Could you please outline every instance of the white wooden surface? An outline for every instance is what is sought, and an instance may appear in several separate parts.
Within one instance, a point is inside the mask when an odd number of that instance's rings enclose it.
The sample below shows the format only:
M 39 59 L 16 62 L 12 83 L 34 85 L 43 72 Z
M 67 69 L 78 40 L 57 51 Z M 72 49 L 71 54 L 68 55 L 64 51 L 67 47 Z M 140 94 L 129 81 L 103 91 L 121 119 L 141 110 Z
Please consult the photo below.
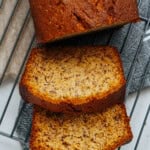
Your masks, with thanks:
M 150 105 L 150 88 L 147 88 L 142 91 L 138 100 L 135 110 L 131 119 L 131 125 L 134 136 L 133 141 L 128 144 L 122 147 L 121 150 L 134 150 L 135 145 L 142 125 L 143 123 L 144 118 L 149 105 Z M 17 116 L 20 98 L 18 91 L 18 86 L 17 86 L 13 95 L 4 120 L 0 128 L 0 131 L 3 131 L 9 134 L 13 126 L 16 116 Z M 137 150 L 150 150 L 150 113 L 149 115 L 146 124 L 145 124 L 142 136 L 139 142 L 139 146 L 138 146 Z M 11 87 L 12 89 L 12 83 L 14 82 L 7 82 L 1 87 L 0 88 L 0 116 L 5 105 L 7 99 L 10 93 Z M 21 147 L 19 143 L 4 137 L 0 136 L 0 150 L 21 150 Z M 136 93 L 129 96 L 128 97 L 126 101 L 126 106 L 128 114 L 130 114 L 136 95 Z
M 3 43 L 6 43 L 1 45 L 0 44 L 0 74 L 1 74 L 13 47 L 19 33 L 20 28 L 22 23 L 24 19 L 20 19 L 25 17 L 28 10 L 28 5 L 27 0 L 22 0 L 19 5 L 19 9 L 17 9 L 17 13 L 16 13 L 12 23 L 11 24 L 11 28 L 9 27 L 5 38 Z M 134 136 L 133 141 L 126 145 L 121 148 L 121 150 L 134 150 L 135 145 L 145 116 L 147 110 L 150 103 L 150 88 L 146 88 L 148 89 L 143 90 L 138 100 L 135 110 L 131 119 L 131 125 Z M 10 65 L 8 69 L 7 74 L 13 74 L 15 75 L 18 71 L 19 70 L 15 68 L 20 68 L 20 65 L 22 61 L 22 58 L 17 56 L 23 55 L 21 56 L 24 57 L 27 48 L 31 40 L 34 33 L 29 30 L 25 31 L 27 32 L 23 32 L 23 35 L 20 37 L 22 42 L 21 42 L 17 45 L 15 54 L 14 55 L 12 59 L 16 61 L 11 61 Z M 0 127 L 0 131 L 3 131 L 9 134 L 13 126 L 13 124 L 18 113 L 18 109 L 20 100 L 20 97 L 18 91 L 18 85 L 15 89 L 15 91 L 12 96 L 11 101 L 9 106 L 5 117 L 1 126 Z M 17 0 L 5 0 L 5 5 L 1 8 L 0 9 L 0 37 L 2 37 L 3 33 L 4 30 L 7 24 L 9 18 L 12 12 Z M 144 127 L 143 133 L 139 142 L 138 148 L 136 149 L 141 150 L 150 150 L 150 114 L 147 119 L 147 121 Z M 0 87 L 0 116 L 8 98 L 13 85 L 14 80 L 11 81 L 6 83 L 5 83 L 1 86 Z M 0 136 L 0 150 L 20 150 L 22 149 L 20 144 L 19 143 L 9 139 L 2 136 Z M 130 114 L 136 95 L 136 93 L 131 95 L 127 98 L 126 103 L 128 114 Z M 28 28 L 26 29 L 31 29 L 33 30 L 32 20 L 29 20 Z M 150 29 L 148 32 L 147 30 L 147 35 L 149 35 L 150 33 Z M 148 36 L 143 40 L 148 40 L 149 36 Z M 1 57 L 1 56 L 5 56 L 7 58 Z M 0 4 L 1 2 L 3 0 L 0 0 Z

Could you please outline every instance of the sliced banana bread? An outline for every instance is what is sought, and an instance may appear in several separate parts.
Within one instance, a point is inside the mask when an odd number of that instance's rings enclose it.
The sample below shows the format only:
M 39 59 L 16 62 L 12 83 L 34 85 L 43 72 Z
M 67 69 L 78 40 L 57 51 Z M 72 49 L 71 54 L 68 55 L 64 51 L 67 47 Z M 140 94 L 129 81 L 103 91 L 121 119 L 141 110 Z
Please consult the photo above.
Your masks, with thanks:
M 122 103 L 124 99 L 125 89 L 125 80 L 122 65 L 118 51 L 112 47 L 88 46 L 84 47 L 52 47 L 48 49 L 41 48 L 37 48 L 33 49 L 30 56 L 20 83 L 20 92 L 24 100 L 41 106 L 50 110 L 54 112 L 89 112 L 101 111 L 105 108 L 117 103 Z
M 112 27 L 117 25 L 121 25 L 139 20 L 139 18 L 136 0 L 29 0 L 35 27 L 37 41 L 40 43 L 50 42 L 51 41 L 64 38 L 75 35 L 83 34 L 92 31 L 97 30 L 101 30 L 105 28 Z
M 31 136 L 30 142 L 30 146 L 31 150 L 113 150 L 118 147 L 128 142 L 132 139 L 132 135 L 131 130 L 129 124 L 129 119 L 126 113 L 125 107 L 122 103 L 122 105 L 116 105 L 110 108 L 106 109 L 103 113 L 81 114 L 57 114 L 49 112 L 37 106 L 34 107 Z

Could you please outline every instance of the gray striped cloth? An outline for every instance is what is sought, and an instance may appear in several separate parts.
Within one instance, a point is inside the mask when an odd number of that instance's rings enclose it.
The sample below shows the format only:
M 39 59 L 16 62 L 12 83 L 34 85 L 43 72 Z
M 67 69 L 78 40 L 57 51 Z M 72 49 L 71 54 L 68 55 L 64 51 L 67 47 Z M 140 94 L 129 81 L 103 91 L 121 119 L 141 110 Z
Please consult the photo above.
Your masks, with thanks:
M 108 44 L 117 47 L 120 51 L 124 67 L 125 74 L 128 82 L 127 87 L 127 94 L 134 92 L 138 89 L 142 79 L 144 76 L 145 68 L 148 67 L 148 71 L 145 77 L 145 81 L 144 88 L 150 86 L 150 66 L 146 66 L 150 56 L 150 26 L 146 19 L 150 19 L 150 0 L 143 0 L 139 5 L 139 9 L 140 15 L 143 19 L 141 22 L 133 24 L 129 24 L 122 27 L 101 32 L 97 32 L 90 35 L 86 35 L 72 40 L 77 42 L 76 43 L 84 45 L 90 44 L 100 45 L 104 45 Z M 3 37 L 3 32 L 7 25 L 7 17 L 4 17 L 9 14 L 8 11 L 13 12 L 12 6 L 16 7 L 16 12 L 12 19 L 14 19 L 9 26 L 8 31 L 6 36 L 3 40 L 0 46 L 0 57 L 1 55 L 0 64 L 0 75 L 1 75 L 6 65 L 6 61 L 9 57 L 11 52 L 10 49 L 14 51 L 11 62 L 7 70 L 6 75 L 7 75 L 6 79 L 10 76 L 14 78 L 17 74 L 19 68 L 23 58 L 24 58 L 26 51 L 34 35 L 34 30 L 32 20 L 28 14 L 29 9 L 28 0 L 19 0 L 17 5 L 17 0 L 12 1 L 6 0 L 3 5 L 7 7 L 0 16 L 0 37 Z M 26 105 L 20 118 L 17 130 L 18 134 L 21 138 L 24 138 L 30 126 L 32 117 L 32 105 Z M 20 37 L 18 41 L 17 40 L 18 34 Z M 0 7 L 0 11 L 4 10 Z M 19 43 L 15 44 L 16 40 Z M 23 23 L 25 19 L 26 23 Z M 19 35 L 20 30 L 21 34 Z M 10 5 L 7 4 L 10 3 Z M 20 28 L 23 27 L 23 29 Z

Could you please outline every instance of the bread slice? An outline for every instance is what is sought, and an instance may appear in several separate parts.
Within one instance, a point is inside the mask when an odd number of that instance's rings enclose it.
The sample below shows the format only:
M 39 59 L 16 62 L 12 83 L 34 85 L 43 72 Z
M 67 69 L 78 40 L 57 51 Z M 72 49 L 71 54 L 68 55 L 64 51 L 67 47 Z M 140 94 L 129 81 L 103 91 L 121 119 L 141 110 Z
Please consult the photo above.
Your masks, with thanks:
M 132 135 L 131 130 L 129 124 L 129 119 L 126 113 L 125 107 L 122 103 L 121 105 L 116 105 L 106 110 L 102 113 L 82 114 L 57 114 L 49 112 L 37 106 L 34 107 L 31 136 L 30 141 L 30 146 L 31 150 L 113 150 L 118 147 L 128 142 L 132 139 Z
M 29 0 L 34 23 L 35 27 L 37 41 L 40 43 L 44 43 L 64 38 L 69 38 L 67 37 L 83 34 L 97 30 L 100 30 L 112 27 L 119 25 L 121 25 L 139 20 L 139 18 L 137 6 L 137 1 L 135 0 Z
M 41 106 L 54 112 L 90 112 L 101 111 L 105 108 L 117 103 L 122 103 L 124 99 L 125 89 L 125 80 L 122 65 L 118 51 L 112 47 L 88 46 L 79 47 L 61 47 L 41 48 L 37 48 L 33 49 L 30 56 L 20 83 L 20 92 L 24 100 Z

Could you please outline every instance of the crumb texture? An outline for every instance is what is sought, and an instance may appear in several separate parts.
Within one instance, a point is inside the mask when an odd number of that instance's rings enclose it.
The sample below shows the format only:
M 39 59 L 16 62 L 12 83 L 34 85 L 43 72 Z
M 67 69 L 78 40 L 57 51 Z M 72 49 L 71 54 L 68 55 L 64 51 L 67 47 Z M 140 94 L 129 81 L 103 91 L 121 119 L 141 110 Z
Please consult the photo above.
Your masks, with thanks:
M 22 79 L 21 84 L 28 88 L 29 92 L 33 93 L 41 98 L 51 102 L 55 104 L 58 104 L 62 102 L 66 102 L 69 104 L 83 104 L 95 99 L 101 100 L 103 98 L 119 90 L 125 83 L 125 81 L 122 66 L 119 55 L 116 49 L 109 47 L 64 47 L 66 48 L 54 47 L 56 48 L 44 49 L 33 49 L 25 70 L 25 72 Z
M 108 109 L 102 113 L 88 114 L 77 114 L 71 115 L 57 114 L 51 113 L 42 109 L 38 107 L 34 107 L 34 115 L 33 120 L 31 137 L 30 144 L 31 150 L 112 150 L 131 140 L 132 139 L 132 135 L 129 124 L 129 120 L 126 114 L 125 106 L 121 105 L 116 105 Z

